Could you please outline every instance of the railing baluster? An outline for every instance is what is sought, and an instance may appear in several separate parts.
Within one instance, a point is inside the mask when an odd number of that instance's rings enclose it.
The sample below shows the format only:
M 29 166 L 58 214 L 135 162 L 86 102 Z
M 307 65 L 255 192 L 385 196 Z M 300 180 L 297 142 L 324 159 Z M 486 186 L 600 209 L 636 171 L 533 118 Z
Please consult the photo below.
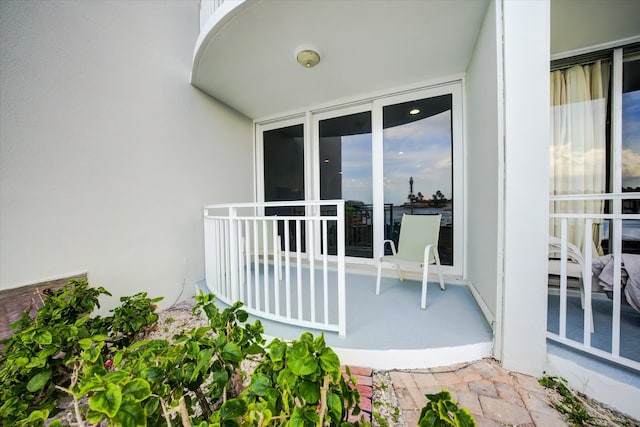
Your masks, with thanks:
M 268 249 L 268 245 L 267 222 L 269 220 L 262 220 L 262 232 L 263 254 L 263 262 L 264 270 L 263 279 L 264 301 L 264 309 L 268 314 L 270 311 L 270 302 L 269 279 Z
M 284 252 L 285 260 L 285 283 L 286 311 L 286 315 L 287 319 L 291 319 L 291 289 L 290 266 L 290 261 L 289 257 L 290 247 L 290 243 L 289 220 L 284 220 L 284 232 L 285 254 Z
M 258 226 L 258 221 L 253 219 L 253 232 L 251 236 L 252 240 L 252 248 L 254 260 L 254 276 L 255 298 L 256 303 L 255 306 L 257 310 L 261 310 L 262 305 L 261 301 L 260 286 L 259 280 L 260 272 L 260 268 L 258 252 L 259 244 L 258 235 L 259 231 Z
M 561 221 L 561 258 L 560 297 L 559 334 L 562 338 L 566 338 L 566 326 L 567 292 L 567 219 L 564 217 Z
M 591 276 L 592 254 L 592 227 L 593 221 L 589 218 L 585 220 L 584 246 L 583 255 L 584 259 L 583 274 L 584 298 L 583 329 L 583 342 L 586 347 L 591 347 L 591 330 L 592 308 L 591 302 L 592 298 L 592 281 Z
M 614 246 L 614 272 L 613 281 L 614 285 L 613 290 L 613 302 L 612 325 L 612 332 L 611 336 L 612 342 L 612 353 L 614 357 L 619 357 L 620 353 L 620 323 L 621 299 L 622 287 L 615 284 L 621 283 L 622 243 L 622 220 L 612 220 L 614 241 L 621 243 Z
M 302 265 L 301 261 L 302 257 L 301 236 L 301 225 L 300 220 L 295 219 L 296 235 L 296 261 L 297 271 L 296 269 L 297 279 L 296 283 L 297 287 L 297 314 L 298 320 L 302 320 L 302 311 L 303 313 L 302 304 Z
M 249 220 L 245 219 L 244 222 L 244 256 L 245 272 L 246 278 L 244 282 L 244 286 L 246 286 L 247 296 L 247 301 L 246 306 L 251 307 L 253 303 L 252 304 L 253 296 L 251 284 L 251 272 L 250 245 Z
M 281 316 L 280 303 L 280 283 L 281 263 L 281 259 L 279 254 L 280 246 L 280 242 L 278 238 L 278 221 L 276 220 L 272 222 L 272 234 L 271 239 L 272 239 L 274 274 L 274 302 L 275 308 L 274 308 L 276 316 Z
M 328 312 L 329 309 L 328 292 L 328 235 L 327 237 L 328 227 L 327 220 L 321 220 L 322 227 L 323 245 L 323 306 L 324 310 L 323 315 L 324 323 L 327 324 L 329 323 Z
M 311 322 L 316 322 L 315 288 L 315 250 L 314 227 L 315 221 L 309 221 L 308 226 L 308 233 L 307 233 L 309 245 L 307 247 L 309 263 L 310 294 L 310 308 Z

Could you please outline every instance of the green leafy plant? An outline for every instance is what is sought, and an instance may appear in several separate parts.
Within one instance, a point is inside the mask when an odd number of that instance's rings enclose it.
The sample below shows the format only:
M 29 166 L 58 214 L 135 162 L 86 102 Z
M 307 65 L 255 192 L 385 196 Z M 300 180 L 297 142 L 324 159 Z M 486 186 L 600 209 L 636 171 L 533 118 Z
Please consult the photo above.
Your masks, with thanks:
M 352 424 L 347 422 L 349 415 L 359 415 L 359 394 L 348 368 L 342 373 L 337 355 L 325 345 L 324 338 L 305 333 L 296 341 L 289 343 L 276 339 L 265 349 L 261 322 L 248 323 L 248 315 L 239 302 L 221 311 L 214 303 L 214 296 L 199 294 L 193 315 L 206 315 L 209 324 L 174 335 L 173 341 L 141 339 L 158 320 L 154 304 L 160 298 L 150 299 L 143 293 L 121 298 L 121 306 L 114 309 L 112 317 L 89 316 L 105 289 L 90 289 L 86 281 L 72 282 L 60 292 L 44 300 L 44 305 L 34 319 L 22 318 L 13 337 L 7 341 L 0 363 L 1 396 L 0 425 L 32 426 L 37 425 L 62 426 L 62 419 L 56 419 L 57 403 L 62 395 L 70 396 L 75 425 L 141 426 L 196 426 L 200 427 L 267 426 L 343 426 L 369 424 L 362 420 Z M 248 385 L 242 364 L 251 358 L 257 365 Z
M 91 288 L 86 279 L 72 279 L 62 288 L 44 295 L 38 292 L 37 297 L 41 298 L 43 304 L 33 319 L 29 317 L 29 309 L 24 312 L 20 320 L 12 325 L 15 334 L 2 342 L 4 346 L 0 355 L 0 421 L 6 425 L 32 425 L 56 412 L 56 402 L 78 374 L 77 369 L 77 357 L 91 348 L 92 359 L 97 359 L 100 352 L 108 352 L 109 346 L 118 345 L 121 337 L 126 336 L 117 328 L 124 324 L 137 324 L 141 329 L 150 325 L 147 321 L 138 319 L 136 313 L 125 311 L 119 312 L 110 317 L 90 316 L 94 309 L 99 307 L 99 296 L 111 294 L 102 287 Z M 153 302 L 143 295 L 137 295 L 126 300 L 146 312 L 153 311 Z M 130 328 L 127 333 L 131 335 L 138 332 Z
M 554 405 L 555 408 L 561 413 L 567 415 L 568 421 L 572 423 L 572 425 L 597 425 L 594 418 L 588 414 L 584 406 L 567 385 L 565 379 L 559 377 L 549 376 L 545 376 L 538 382 L 543 386 L 557 391 L 562 398 L 561 402 Z
M 336 426 L 344 425 L 350 414 L 357 416 L 360 412 L 359 403 L 360 399 L 355 377 L 351 376 L 349 368 L 345 366 L 345 374 L 341 371 L 339 358 L 332 349 L 326 346 L 323 334 L 315 339 L 311 333 L 303 333 L 299 340 L 288 343 L 275 338 L 269 345 L 264 360 L 256 367 L 249 386 L 241 396 L 248 403 L 231 418 L 242 415 L 241 424 L 254 426 L 263 425 L 319 426 L 327 425 Z M 222 413 L 216 421 L 228 426 L 229 416 Z
M 418 423 L 420 427 L 435 427 L 446 426 L 467 427 L 476 426 L 476 422 L 470 413 L 466 408 L 459 408 L 456 402 L 452 400 L 451 394 L 447 390 L 443 390 L 439 393 L 435 394 L 426 394 L 428 401 L 426 405 L 422 408 Z

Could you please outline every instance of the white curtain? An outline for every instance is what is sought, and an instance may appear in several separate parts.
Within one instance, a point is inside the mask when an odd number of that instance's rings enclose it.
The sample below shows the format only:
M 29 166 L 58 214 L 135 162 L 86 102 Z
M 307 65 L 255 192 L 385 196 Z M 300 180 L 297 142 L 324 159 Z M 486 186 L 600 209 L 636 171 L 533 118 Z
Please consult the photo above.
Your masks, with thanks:
M 598 61 L 593 64 L 573 67 L 562 70 L 552 71 L 550 78 L 551 99 L 550 174 L 550 195 L 598 194 L 606 192 L 606 126 L 607 100 L 609 81 L 609 64 Z M 604 205 L 602 201 L 565 201 L 552 203 L 550 208 L 552 213 L 603 213 Z M 584 241 L 584 221 L 569 219 L 568 240 L 583 250 L 587 247 Z M 599 221 L 594 221 L 592 248 L 596 253 L 600 251 Z M 560 221 L 550 221 L 550 234 L 560 238 Z

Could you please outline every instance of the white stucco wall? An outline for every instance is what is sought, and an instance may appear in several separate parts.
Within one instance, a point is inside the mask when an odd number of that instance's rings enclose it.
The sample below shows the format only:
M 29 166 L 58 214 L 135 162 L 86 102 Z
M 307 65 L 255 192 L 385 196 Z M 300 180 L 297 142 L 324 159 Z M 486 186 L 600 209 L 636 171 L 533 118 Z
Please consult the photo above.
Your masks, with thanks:
M 493 321 L 496 315 L 498 290 L 502 269 L 502 258 L 500 254 L 502 238 L 502 230 L 499 226 L 502 219 L 503 163 L 502 142 L 502 70 L 498 56 L 501 49 L 498 33 L 500 20 L 496 3 L 492 1 L 489 6 L 466 73 L 465 87 L 466 103 L 466 137 L 467 193 L 467 278 L 472 286 L 476 289 L 490 313 L 489 320 Z
M 165 296 L 164 306 L 174 302 L 185 285 L 185 296 L 194 293 L 194 283 L 204 277 L 201 206 L 207 203 L 253 200 L 252 123 L 189 85 L 192 51 L 198 34 L 199 1 L 29 1 L 0 1 L 0 290 L 87 270 L 91 284 L 107 287 L 115 296 L 104 301 L 107 308 L 118 303 L 115 297 L 145 290 L 154 296 Z
M 547 296 L 546 292 L 547 262 L 549 148 L 549 2 L 505 0 L 503 4 L 504 106 L 504 270 L 502 301 L 502 310 L 497 313 L 503 340 L 500 357 L 505 368 L 537 376 L 542 374 L 546 353 L 545 332 L 546 328 Z

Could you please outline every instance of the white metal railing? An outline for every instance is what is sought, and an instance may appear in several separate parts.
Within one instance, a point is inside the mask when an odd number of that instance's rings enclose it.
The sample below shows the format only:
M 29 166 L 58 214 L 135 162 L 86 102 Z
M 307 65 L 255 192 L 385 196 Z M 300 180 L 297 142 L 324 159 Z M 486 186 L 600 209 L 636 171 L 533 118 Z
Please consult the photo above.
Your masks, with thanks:
M 205 276 L 207 287 L 221 301 L 230 304 L 236 301 L 243 302 L 248 312 L 262 318 L 311 328 L 337 332 L 341 335 L 346 335 L 345 248 L 344 200 L 323 200 L 317 201 L 251 203 L 209 205 L 204 208 Z
M 581 276 L 583 319 L 583 331 L 582 342 L 567 338 L 567 300 L 568 296 L 567 287 L 570 244 L 568 240 L 569 220 L 573 227 L 584 225 L 583 242 L 591 242 L 593 237 L 593 224 L 600 223 L 606 220 L 610 221 L 609 246 L 609 253 L 613 255 L 614 269 L 613 284 L 621 284 L 622 268 L 622 222 L 628 220 L 640 220 L 640 214 L 622 213 L 622 200 L 640 200 L 640 193 L 615 193 L 605 194 L 550 196 L 550 202 L 587 201 L 611 201 L 610 209 L 613 213 L 599 214 L 568 212 L 550 214 L 550 220 L 560 222 L 560 236 L 554 236 L 560 239 L 560 272 L 559 323 L 558 334 L 547 331 L 547 337 L 552 340 L 634 369 L 640 370 L 640 362 L 620 355 L 620 346 L 625 337 L 621 333 L 621 315 L 622 289 L 621 285 L 613 287 L 610 336 L 611 340 L 610 351 L 592 346 L 592 336 L 599 325 L 593 323 L 592 302 L 592 290 L 594 289 L 592 271 L 593 252 L 590 244 L 585 244 L 581 254 Z

